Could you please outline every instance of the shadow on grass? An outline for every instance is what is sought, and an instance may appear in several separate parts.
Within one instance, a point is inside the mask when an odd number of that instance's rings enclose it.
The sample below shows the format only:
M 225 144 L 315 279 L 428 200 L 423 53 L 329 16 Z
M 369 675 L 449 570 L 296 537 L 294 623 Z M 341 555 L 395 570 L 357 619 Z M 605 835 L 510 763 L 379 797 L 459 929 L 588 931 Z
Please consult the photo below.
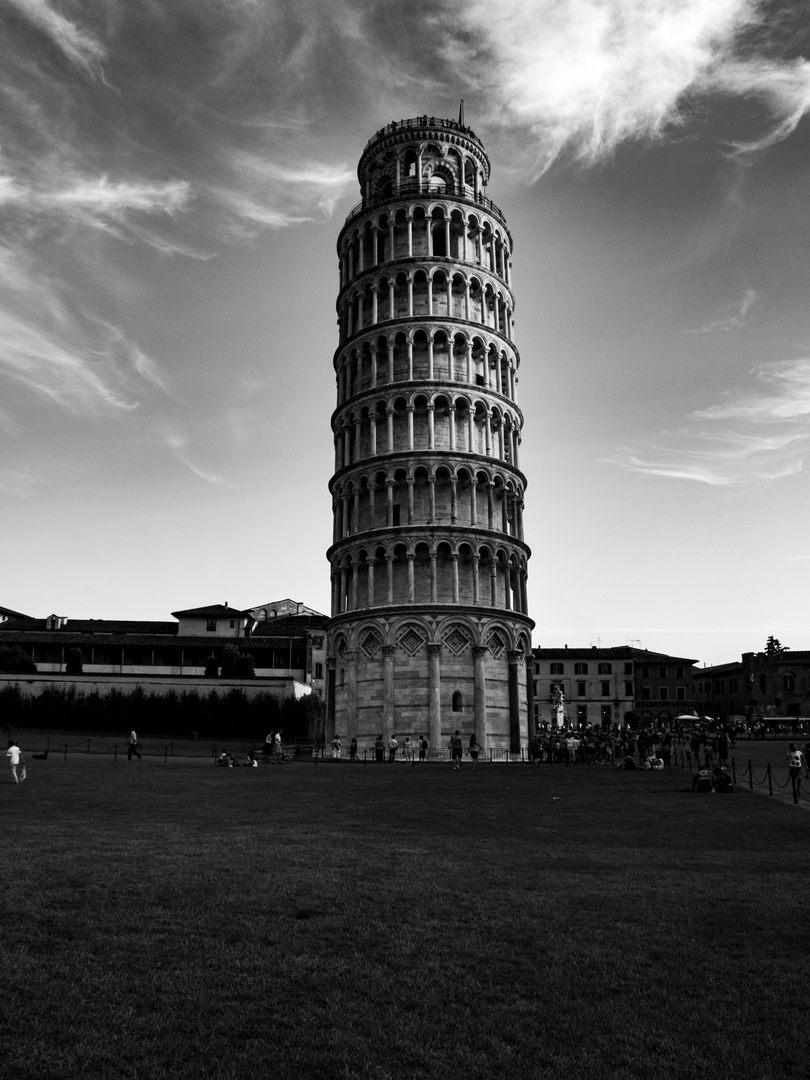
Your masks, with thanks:
M 805 1076 L 802 1045 L 807 947 L 806 817 L 778 802 L 747 797 L 701 799 L 683 791 L 683 771 L 625 776 L 610 769 L 426 768 L 298 765 L 232 770 L 156 761 L 69 760 L 32 763 L 28 784 L 0 789 L 8 871 L 2 881 L 3 998 L 8 1030 L 2 1061 L 15 1077 L 468 1077 L 698 1078 L 721 1070 L 765 1079 Z

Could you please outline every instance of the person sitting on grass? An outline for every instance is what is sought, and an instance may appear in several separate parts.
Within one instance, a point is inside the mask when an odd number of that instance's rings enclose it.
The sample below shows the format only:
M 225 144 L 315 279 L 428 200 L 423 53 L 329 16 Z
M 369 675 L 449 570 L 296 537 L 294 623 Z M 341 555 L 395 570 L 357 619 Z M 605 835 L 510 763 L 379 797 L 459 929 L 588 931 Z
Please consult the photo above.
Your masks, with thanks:
M 651 755 L 649 760 L 651 769 L 656 770 L 663 770 L 664 766 L 664 759 L 656 754 Z
M 252 767 L 258 767 L 258 763 L 256 759 L 254 750 L 250 750 L 247 755 L 245 762 L 244 761 L 245 766 Z
M 216 765 L 224 767 L 232 767 L 233 763 L 233 760 L 227 750 L 223 750 L 217 759 Z
M 734 787 L 732 778 L 725 767 L 719 765 L 713 769 L 712 779 L 714 790 L 719 793 L 733 793 Z
M 619 764 L 616 769 L 628 771 L 638 771 L 638 768 L 635 763 L 633 756 L 628 753 Z
M 691 791 L 698 793 L 714 793 L 714 787 L 711 774 L 707 768 L 702 768 L 693 777 Z

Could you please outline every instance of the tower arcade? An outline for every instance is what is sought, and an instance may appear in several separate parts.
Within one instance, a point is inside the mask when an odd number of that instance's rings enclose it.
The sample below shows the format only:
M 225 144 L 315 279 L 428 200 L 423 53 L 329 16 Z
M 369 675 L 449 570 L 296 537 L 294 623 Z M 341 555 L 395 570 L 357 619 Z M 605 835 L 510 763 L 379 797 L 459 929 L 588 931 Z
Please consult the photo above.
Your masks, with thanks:
M 357 165 L 362 199 L 350 212 L 337 241 L 341 283 L 337 303 L 339 342 L 334 358 L 338 402 L 332 418 L 336 467 L 330 483 L 334 517 L 333 542 L 327 553 L 331 568 L 332 598 L 327 647 L 327 730 L 369 747 L 377 735 L 427 735 L 432 749 L 443 747 L 456 727 L 468 738 L 473 732 L 484 749 L 519 751 L 527 742 L 532 715 L 531 629 L 526 590 L 529 549 L 523 539 L 523 503 L 526 481 L 519 464 L 523 416 L 517 402 L 518 352 L 513 342 L 512 238 L 500 209 L 483 194 L 491 168 L 480 139 L 460 122 L 424 117 L 390 123 L 368 142 Z

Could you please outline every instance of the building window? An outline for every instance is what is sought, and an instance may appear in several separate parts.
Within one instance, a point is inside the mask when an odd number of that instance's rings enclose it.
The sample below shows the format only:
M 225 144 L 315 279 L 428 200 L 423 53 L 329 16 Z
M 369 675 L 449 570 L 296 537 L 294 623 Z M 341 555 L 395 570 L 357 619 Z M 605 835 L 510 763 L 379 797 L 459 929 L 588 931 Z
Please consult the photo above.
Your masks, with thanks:
M 658 667 L 658 677 L 662 679 L 667 678 L 667 668 L 664 664 Z
M 574 671 L 575 675 L 588 675 L 588 664 L 583 662 L 579 662 L 574 664 Z
M 763 675 L 759 675 L 759 684 L 760 692 L 764 693 L 766 690 L 766 677 Z
M 598 665 L 598 674 L 603 675 L 608 675 L 612 674 L 612 664 L 609 662 L 600 662 Z
M 587 705 L 581 704 L 576 707 L 577 721 L 578 727 L 584 727 L 587 723 Z
M 229 622 L 229 626 L 230 630 L 235 628 L 235 620 L 230 620 Z
M 633 671 L 633 666 L 632 662 L 625 662 L 624 667 L 624 675 L 632 675 Z
M 610 696 L 610 683 L 604 680 L 601 684 L 601 696 Z
M 562 675 L 564 672 L 564 664 L 557 662 L 552 662 L 550 665 L 550 675 Z
M 206 632 L 216 632 L 217 626 L 217 620 L 214 618 L 207 618 L 206 623 Z
M 644 686 L 642 689 L 642 700 L 647 701 L 651 701 L 651 688 L 648 686 Z
M 397 504 L 392 507 L 392 526 L 400 526 L 400 508 Z
M 452 698 L 452 712 L 460 712 L 463 708 L 463 694 L 459 691 L 454 691 Z
M 602 727 L 605 728 L 610 727 L 611 723 L 611 707 L 608 705 L 601 705 L 601 715 Z
M 624 692 L 626 697 L 634 697 L 634 686 L 632 682 L 625 682 L 625 687 Z
M 312 647 L 315 649 L 321 649 L 323 646 L 323 636 L 317 636 L 312 638 Z
M 642 666 L 641 672 L 642 678 L 647 679 L 650 677 L 650 670 L 649 666 Z
M 676 665 L 676 678 L 684 678 L 684 665 Z
M 664 701 L 669 701 L 669 692 L 667 687 L 659 687 L 659 700 Z
M 314 677 L 317 679 L 323 679 L 323 667 L 322 663 L 316 663 L 314 666 Z
M 586 682 L 577 682 L 577 692 L 578 696 L 582 697 L 586 696 Z
M 783 686 L 784 690 L 789 691 L 795 691 L 795 676 L 792 674 L 786 674 L 783 678 Z
M 686 701 L 686 692 L 685 687 L 676 687 L 676 699 L 679 701 Z

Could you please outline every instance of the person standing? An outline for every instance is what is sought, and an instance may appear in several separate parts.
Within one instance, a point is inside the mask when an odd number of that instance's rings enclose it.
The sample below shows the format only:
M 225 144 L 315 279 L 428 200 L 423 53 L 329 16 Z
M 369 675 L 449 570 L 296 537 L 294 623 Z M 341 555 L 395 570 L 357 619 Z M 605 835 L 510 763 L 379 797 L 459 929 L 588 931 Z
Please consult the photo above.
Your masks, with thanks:
M 140 746 L 136 732 L 132 730 L 129 737 L 127 756 L 129 761 L 131 761 L 133 754 L 140 760 L 141 760 Z
M 265 736 L 265 738 L 262 753 L 265 764 L 269 764 L 269 760 L 273 752 L 274 744 L 274 737 L 272 731 Z
M 382 733 L 376 737 L 374 746 L 375 756 L 375 762 L 383 762 L 384 758 L 384 743 Z
M 389 763 L 395 762 L 397 752 L 399 744 L 394 735 L 392 735 L 388 742 L 389 758 Z
M 283 750 L 282 745 L 282 730 L 277 730 L 274 736 L 274 752 L 277 763 L 281 762 Z
M 454 770 L 460 770 L 463 751 L 463 745 L 459 730 L 457 728 L 450 740 L 451 762 L 452 760 Z
M 802 750 L 798 750 L 795 743 L 790 742 L 787 756 L 787 760 L 792 788 L 793 799 L 794 803 L 798 803 L 798 797 L 801 790 L 801 785 L 802 773 L 806 765 L 805 756 Z
M 350 755 L 350 761 L 353 762 L 356 760 L 358 753 L 358 746 L 356 738 L 352 738 L 350 745 L 349 751 Z
M 341 742 L 338 736 L 336 735 L 331 742 L 331 746 L 334 760 L 339 760 L 341 756 Z
M 406 736 L 405 738 L 403 747 L 404 757 L 406 761 L 412 761 L 413 757 L 413 748 L 411 742 L 410 736 Z
M 18 784 L 22 782 L 26 779 L 27 775 L 24 756 L 20 748 L 14 740 L 11 740 L 8 745 L 7 754 L 12 783 Z
M 419 739 L 419 762 L 426 762 L 426 756 L 429 744 L 424 735 L 421 735 Z

